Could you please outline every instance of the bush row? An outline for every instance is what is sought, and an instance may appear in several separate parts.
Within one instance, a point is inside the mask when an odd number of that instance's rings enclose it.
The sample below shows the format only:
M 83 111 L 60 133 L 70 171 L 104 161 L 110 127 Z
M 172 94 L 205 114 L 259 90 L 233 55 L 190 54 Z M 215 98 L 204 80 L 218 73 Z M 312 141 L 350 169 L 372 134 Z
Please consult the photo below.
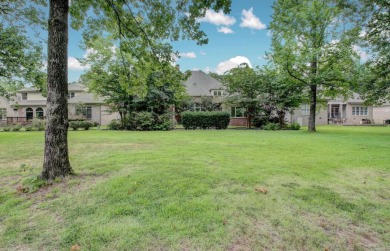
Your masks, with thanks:
M 294 122 L 290 124 L 286 124 L 285 127 L 281 128 L 280 127 L 279 123 L 274 123 L 270 122 L 262 126 L 262 129 L 265 130 L 300 130 L 300 124 L 296 122 Z
M 23 129 L 23 127 L 25 131 L 41 131 L 45 130 L 45 121 L 43 120 L 34 118 L 31 122 L 30 124 L 24 126 L 20 124 L 16 124 L 8 126 L 8 125 L 2 128 L 3 131 L 19 131 Z
M 85 130 L 89 130 L 91 127 L 95 127 L 99 125 L 97 122 L 87 121 L 79 120 L 81 121 L 70 121 L 69 124 L 69 128 L 72 128 L 73 130 L 77 130 L 81 128 Z
M 204 129 L 208 129 L 212 128 L 219 129 L 226 129 L 229 124 L 230 120 L 230 116 L 229 113 L 225 112 L 193 112 L 187 111 L 182 113 L 181 112 L 182 123 L 183 127 L 187 130 L 188 129 L 195 129 L 199 128 Z
M 161 114 L 157 114 L 153 112 L 147 112 L 135 112 L 131 113 L 124 118 L 123 123 L 119 120 L 112 120 L 108 125 L 108 129 L 113 130 L 133 130 L 150 131 L 165 130 L 165 131 L 173 129 L 172 114 L 168 113 Z

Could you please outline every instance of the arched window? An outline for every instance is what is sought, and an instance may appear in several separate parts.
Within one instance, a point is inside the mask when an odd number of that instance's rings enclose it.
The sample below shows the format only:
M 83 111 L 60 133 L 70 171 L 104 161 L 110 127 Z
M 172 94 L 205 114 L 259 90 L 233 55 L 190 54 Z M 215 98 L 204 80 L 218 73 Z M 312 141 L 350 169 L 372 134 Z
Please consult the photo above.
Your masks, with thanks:
M 36 110 L 36 117 L 39 118 L 43 118 L 44 116 L 44 112 L 42 108 L 38 107 Z
M 195 102 L 191 105 L 190 110 L 191 111 L 202 111 L 202 107 L 201 104 Z
M 29 119 L 33 119 L 33 109 L 31 108 L 27 108 L 26 111 L 26 119 L 29 120 Z

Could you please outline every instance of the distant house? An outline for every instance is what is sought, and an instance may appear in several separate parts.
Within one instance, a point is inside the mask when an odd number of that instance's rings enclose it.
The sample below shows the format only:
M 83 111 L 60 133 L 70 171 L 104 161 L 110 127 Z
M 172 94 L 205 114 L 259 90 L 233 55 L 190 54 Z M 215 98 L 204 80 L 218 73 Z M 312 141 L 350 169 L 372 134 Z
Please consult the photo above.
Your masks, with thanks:
M 326 106 L 320 106 L 316 113 L 316 125 L 335 124 L 353 125 L 368 124 L 383 124 L 383 120 L 390 119 L 390 104 L 388 103 L 381 106 L 368 106 L 364 104 L 364 101 L 359 94 L 353 93 L 352 97 L 348 98 L 349 99 L 338 98 L 328 101 Z M 302 104 L 300 108 L 294 111 L 294 114 L 288 117 L 289 122 L 298 122 L 300 125 L 307 126 L 308 124 L 310 105 L 308 104 Z
M 24 124 L 34 118 L 44 119 L 46 116 L 46 99 L 38 89 L 34 88 L 23 88 L 17 92 L 15 96 L 8 100 L 3 97 L 0 97 L 0 123 L 7 124 L 20 123 Z M 69 119 L 75 119 L 80 118 L 93 121 L 103 125 L 109 123 L 112 119 L 117 118 L 117 114 L 112 114 L 108 111 L 109 107 L 104 103 L 102 98 L 97 97 L 87 91 L 86 87 L 80 84 L 74 83 L 68 85 L 68 107 Z
M 202 98 L 210 98 L 215 105 L 215 110 L 223 111 L 227 111 L 230 113 L 231 117 L 230 125 L 239 125 L 246 126 L 246 120 L 244 114 L 244 109 L 238 107 L 234 107 L 228 106 L 223 103 L 223 97 L 227 96 L 226 87 L 219 81 L 199 69 L 198 71 L 192 71 L 190 76 L 184 83 L 188 94 L 192 99 L 192 103 L 190 107 L 190 111 L 203 111 L 206 109 L 202 105 Z

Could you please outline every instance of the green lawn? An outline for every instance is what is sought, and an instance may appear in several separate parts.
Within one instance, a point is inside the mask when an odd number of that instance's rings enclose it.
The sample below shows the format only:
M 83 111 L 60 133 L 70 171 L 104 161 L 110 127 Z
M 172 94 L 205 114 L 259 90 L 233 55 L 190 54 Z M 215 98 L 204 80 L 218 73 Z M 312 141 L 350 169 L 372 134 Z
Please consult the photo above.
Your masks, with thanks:
M 36 193 L 22 194 L 17 192 L 17 188 L 28 175 L 20 171 L 20 164 L 35 166 L 35 172 L 39 173 L 43 156 L 44 132 L 0 132 L 0 250 L 70 250 L 73 245 L 78 244 L 82 250 L 336 250 L 390 250 L 390 127 L 355 127 L 325 126 L 318 127 L 319 133 L 309 133 L 305 131 L 211 130 L 156 132 L 69 131 L 69 143 L 71 164 L 78 175 L 47 187 Z M 267 189 L 267 194 L 256 192 L 256 188 Z

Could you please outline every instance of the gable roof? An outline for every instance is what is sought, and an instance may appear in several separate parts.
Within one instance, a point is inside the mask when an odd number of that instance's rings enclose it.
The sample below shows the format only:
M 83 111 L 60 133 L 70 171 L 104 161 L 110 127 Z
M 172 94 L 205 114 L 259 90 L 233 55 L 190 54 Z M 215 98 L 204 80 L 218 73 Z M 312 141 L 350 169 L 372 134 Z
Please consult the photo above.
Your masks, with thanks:
M 68 103 L 71 104 L 83 103 L 88 104 L 99 104 L 104 103 L 103 100 L 103 98 L 95 96 L 94 94 L 90 93 L 79 93 L 81 94 L 77 94 L 75 97 L 68 99 Z
M 210 76 L 202 71 L 198 70 L 200 71 L 191 71 L 191 74 L 189 78 L 184 83 L 185 86 L 187 90 L 187 93 L 191 96 L 213 96 L 211 92 L 211 90 L 217 90 L 224 89 L 224 87 L 221 82 Z
M 86 86 L 83 85 L 78 83 L 69 83 L 68 86 L 68 90 L 71 91 L 87 91 L 86 88 L 87 90 Z

